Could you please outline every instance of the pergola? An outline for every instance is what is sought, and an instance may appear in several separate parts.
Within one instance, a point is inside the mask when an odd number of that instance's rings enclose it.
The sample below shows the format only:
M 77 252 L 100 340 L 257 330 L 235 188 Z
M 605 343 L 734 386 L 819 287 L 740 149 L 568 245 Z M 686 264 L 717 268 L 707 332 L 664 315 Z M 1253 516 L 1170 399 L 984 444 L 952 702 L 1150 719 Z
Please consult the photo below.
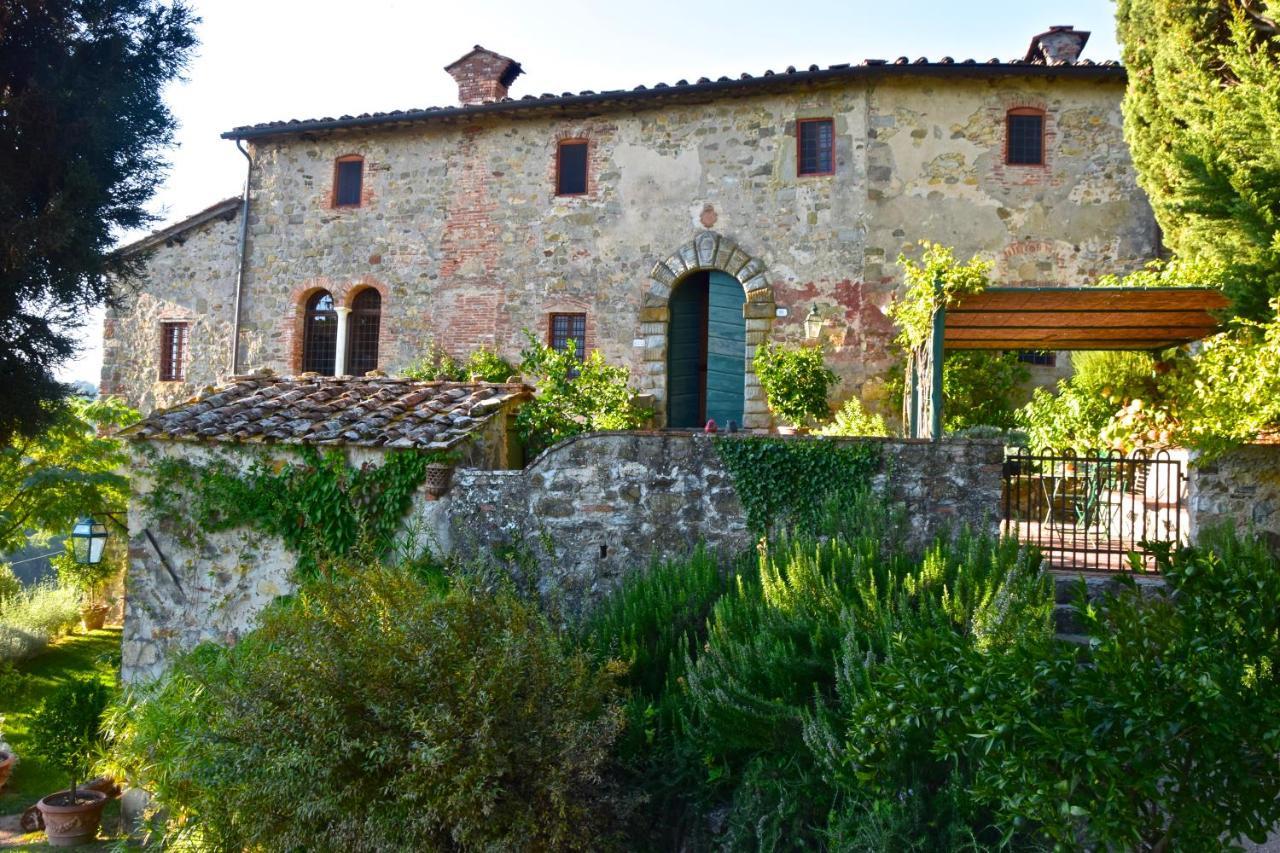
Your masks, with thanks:
M 1219 290 L 1206 288 L 991 287 L 935 311 L 930 337 L 908 355 L 905 424 L 909 437 L 939 439 L 942 434 L 943 390 L 941 365 L 947 350 L 1108 350 L 1159 351 L 1214 335 L 1221 325 L 1213 314 L 1229 304 Z

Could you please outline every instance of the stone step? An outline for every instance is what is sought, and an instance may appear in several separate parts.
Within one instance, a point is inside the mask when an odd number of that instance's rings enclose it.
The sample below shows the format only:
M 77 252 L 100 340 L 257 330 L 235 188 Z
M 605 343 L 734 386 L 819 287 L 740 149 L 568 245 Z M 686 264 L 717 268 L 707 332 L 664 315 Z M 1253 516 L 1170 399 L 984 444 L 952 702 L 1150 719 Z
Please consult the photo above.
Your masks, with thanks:
M 1085 573 L 1062 571 L 1051 571 L 1050 574 L 1053 579 L 1055 600 L 1058 604 L 1069 604 L 1076 600 L 1081 578 L 1085 583 L 1088 601 L 1093 601 L 1108 593 L 1114 593 L 1123 587 L 1121 580 L 1122 575 L 1114 574 Z M 1163 577 L 1156 575 L 1137 575 L 1132 577 L 1139 588 L 1146 594 L 1162 589 L 1166 586 Z

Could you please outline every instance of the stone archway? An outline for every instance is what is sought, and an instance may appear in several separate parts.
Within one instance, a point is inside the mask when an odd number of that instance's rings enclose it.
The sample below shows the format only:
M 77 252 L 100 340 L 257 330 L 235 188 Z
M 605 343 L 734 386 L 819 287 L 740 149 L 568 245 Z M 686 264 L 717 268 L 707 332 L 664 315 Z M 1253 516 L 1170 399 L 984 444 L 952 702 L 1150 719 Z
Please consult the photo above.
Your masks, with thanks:
M 691 273 L 707 270 L 719 270 L 735 278 L 744 288 L 745 349 L 744 427 L 750 429 L 768 429 L 771 424 L 770 414 L 752 365 L 756 347 L 768 339 L 776 311 L 772 289 L 767 279 L 765 265 L 761 260 L 746 253 L 735 241 L 711 231 L 704 231 L 683 245 L 666 259 L 656 263 L 650 274 L 651 281 L 645 293 L 641 315 L 641 332 L 645 340 L 644 365 L 640 381 L 642 389 L 655 395 L 660 418 L 665 418 L 667 391 L 668 326 L 670 318 L 669 300 L 674 286 Z

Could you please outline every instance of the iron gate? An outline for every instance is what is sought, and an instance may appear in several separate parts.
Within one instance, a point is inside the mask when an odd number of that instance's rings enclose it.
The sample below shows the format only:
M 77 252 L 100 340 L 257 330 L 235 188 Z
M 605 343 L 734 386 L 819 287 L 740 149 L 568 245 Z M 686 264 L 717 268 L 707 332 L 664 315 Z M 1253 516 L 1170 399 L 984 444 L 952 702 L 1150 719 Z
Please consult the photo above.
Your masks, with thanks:
M 1167 451 L 1078 455 L 1070 451 L 1034 453 L 1024 447 L 1006 456 L 1002 497 L 1003 533 L 1040 548 L 1049 567 L 1086 571 L 1155 570 L 1154 560 L 1145 542 L 1182 542 L 1185 529 L 1183 498 L 1185 480 L 1181 459 L 1172 457 Z

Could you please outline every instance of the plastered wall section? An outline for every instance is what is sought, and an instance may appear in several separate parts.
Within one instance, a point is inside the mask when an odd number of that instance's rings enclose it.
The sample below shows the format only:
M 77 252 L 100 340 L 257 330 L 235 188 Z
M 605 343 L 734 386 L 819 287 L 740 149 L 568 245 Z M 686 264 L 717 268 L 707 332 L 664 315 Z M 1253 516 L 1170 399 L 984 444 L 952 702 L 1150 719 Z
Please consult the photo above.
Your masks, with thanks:
M 190 398 L 196 391 L 229 375 L 234 311 L 235 277 L 239 259 L 238 214 L 233 219 L 215 219 L 181 234 L 181 243 L 174 239 L 147 252 L 143 272 L 137 277 L 115 283 L 119 304 L 108 309 L 104 321 L 104 347 L 101 392 L 120 396 L 145 415 L 154 409 L 167 407 Z M 189 322 L 188 349 L 184 361 L 185 381 L 160 381 L 162 323 L 171 321 Z
M 376 286 L 384 295 L 380 365 L 393 372 L 416 358 L 432 340 L 459 355 L 482 343 L 514 358 L 527 328 L 544 340 L 551 312 L 586 312 L 588 346 L 629 367 L 662 400 L 661 363 L 646 365 L 645 350 L 659 336 L 647 335 L 641 316 L 652 267 L 707 229 L 725 236 L 763 263 L 779 316 L 768 333 L 773 339 L 803 340 L 803 320 L 815 306 L 825 323 L 821 336 L 841 380 L 833 402 L 857 392 L 874 399 L 881 375 L 894 362 L 889 342 L 895 332 L 884 311 L 902 283 L 896 256 L 917 253 L 920 238 L 953 245 L 961 257 L 981 252 L 994 260 L 997 283 L 1088 284 L 1100 274 L 1133 270 L 1155 254 L 1155 225 L 1123 142 L 1120 83 L 1055 79 L 957 78 L 863 83 L 595 115 L 486 119 L 392 130 L 338 132 L 261 142 L 255 148 L 242 356 L 245 367 L 293 371 L 301 358 L 301 305 L 315 289 L 328 289 L 346 304 L 361 287 Z M 1047 166 L 1017 167 L 1004 165 L 1004 116 L 1014 106 L 1045 110 Z M 832 117 L 835 131 L 835 175 L 796 176 L 796 121 Z M 588 141 L 588 192 L 571 198 L 554 195 L 555 145 L 566 138 Z M 349 153 L 365 157 L 364 199 L 357 209 L 332 205 L 333 160 Z

